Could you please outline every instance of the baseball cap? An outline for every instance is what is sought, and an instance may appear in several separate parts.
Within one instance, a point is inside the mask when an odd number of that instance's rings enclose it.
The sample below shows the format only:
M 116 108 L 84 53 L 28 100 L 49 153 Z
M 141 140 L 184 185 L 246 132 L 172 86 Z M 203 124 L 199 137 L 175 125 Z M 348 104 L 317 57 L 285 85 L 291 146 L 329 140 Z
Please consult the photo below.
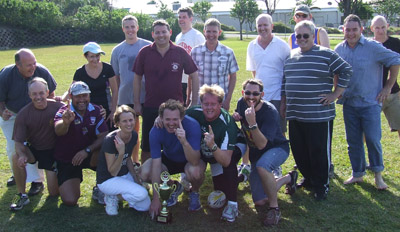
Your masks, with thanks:
M 71 94 L 74 96 L 81 94 L 91 93 L 91 92 L 87 84 L 81 81 L 76 81 L 78 82 L 74 82 L 71 86 L 69 92 Z
M 301 4 L 303 5 L 298 5 L 295 9 L 295 14 L 300 13 L 306 14 L 309 15 L 311 14 L 309 7 L 307 5 Z
M 98 54 L 100 53 L 104 55 L 105 55 L 105 52 L 101 50 L 100 46 L 97 43 L 93 42 L 89 42 L 85 44 L 83 48 L 83 53 L 90 52 L 94 54 Z

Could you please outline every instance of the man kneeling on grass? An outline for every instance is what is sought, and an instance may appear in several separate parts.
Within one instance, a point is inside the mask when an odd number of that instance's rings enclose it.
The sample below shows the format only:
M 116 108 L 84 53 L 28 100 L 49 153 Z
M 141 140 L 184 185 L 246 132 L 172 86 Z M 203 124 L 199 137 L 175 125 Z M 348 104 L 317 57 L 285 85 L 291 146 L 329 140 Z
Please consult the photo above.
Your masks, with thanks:
M 13 170 L 18 192 L 19 192 L 10 207 L 11 210 L 20 210 L 29 203 L 29 199 L 26 193 L 26 177 L 27 179 L 26 166 L 28 163 L 32 164 L 38 162 L 38 168 L 46 170 L 46 174 L 48 191 L 50 196 L 57 196 L 59 192 L 58 189 L 56 173 L 54 169 L 54 160 L 53 156 L 56 139 L 54 128 L 54 116 L 58 110 L 64 104 L 47 98 L 49 94 L 49 89 L 47 83 L 43 78 L 36 77 L 28 83 L 28 94 L 33 101 L 20 110 L 16 118 L 13 134 L 13 138 L 15 145 L 16 152 L 13 156 Z
M 178 101 L 170 99 L 159 106 L 159 117 L 155 120 L 155 125 L 150 132 L 150 148 L 151 158 L 144 162 L 140 170 L 140 174 L 143 181 L 155 183 L 160 183 L 160 176 L 162 171 L 168 171 L 171 175 L 184 172 L 188 181 L 192 184 L 192 191 L 189 196 L 190 200 L 189 206 L 189 210 L 196 210 L 200 209 L 199 205 L 193 205 L 191 200 L 198 200 L 198 193 L 201 183 L 204 178 L 205 163 L 200 162 L 200 143 L 201 133 L 199 123 L 191 117 L 185 116 L 185 111 L 183 105 Z M 161 209 L 161 203 L 158 195 L 153 188 L 153 199 L 150 206 L 150 214 L 152 218 L 158 215 Z M 169 207 L 176 204 L 178 196 L 183 192 L 183 187 L 179 182 L 175 181 L 177 186 L 175 191 L 171 195 L 167 202 Z
M 269 207 L 266 217 L 262 223 L 266 226 L 275 225 L 279 222 L 281 215 L 278 205 L 277 192 L 282 186 L 286 184 L 286 193 L 292 195 L 296 189 L 296 183 L 298 175 L 297 171 L 292 171 L 287 175 L 277 179 L 273 175 L 272 171 L 284 163 L 289 155 L 289 144 L 281 132 L 279 115 L 274 105 L 266 101 L 262 100 L 264 94 L 262 81 L 255 79 L 250 79 L 243 82 L 242 98 L 238 100 L 236 112 L 232 115 L 234 119 L 241 122 L 241 128 L 246 137 L 247 142 L 249 149 L 249 157 L 252 164 L 251 166 L 250 183 L 253 200 L 256 206 L 260 206 L 265 205 L 268 201 Z
M 80 195 L 80 183 L 83 179 L 82 174 L 82 168 L 89 168 L 96 171 L 97 158 L 101 144 L 108 131 L 105 121 L 100 112 L 100 107 L 90 103 L 90 91 L 88 86 L 83 82 L 79 81 L 72 84 L 69 91 L 72 103 L 60 108 L 55 117 L 55 133 L 58 135 L 54 155 L 57 165 L 57 173 L 59 189 L 61 198 L 64 204 L 70 206 L 76 205 Z

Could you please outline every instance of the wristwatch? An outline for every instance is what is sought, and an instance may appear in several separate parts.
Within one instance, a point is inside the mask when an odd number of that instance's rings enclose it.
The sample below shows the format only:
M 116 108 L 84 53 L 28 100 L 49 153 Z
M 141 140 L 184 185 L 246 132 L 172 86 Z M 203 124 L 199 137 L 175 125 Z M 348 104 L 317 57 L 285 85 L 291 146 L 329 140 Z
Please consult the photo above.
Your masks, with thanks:
M 86 147 L 85 150 L 88 154 L 91 154 L 92 150 L 88 147 Z
M 218 146 L 214 143 L 213 147 L 211 148 L 211 152 L 215 152 L 218 148 Z
M 251 126 L 249 124 L 249 130 L 254 130 L 258 128 L 257 122 L 256 124 L 255 124 Z

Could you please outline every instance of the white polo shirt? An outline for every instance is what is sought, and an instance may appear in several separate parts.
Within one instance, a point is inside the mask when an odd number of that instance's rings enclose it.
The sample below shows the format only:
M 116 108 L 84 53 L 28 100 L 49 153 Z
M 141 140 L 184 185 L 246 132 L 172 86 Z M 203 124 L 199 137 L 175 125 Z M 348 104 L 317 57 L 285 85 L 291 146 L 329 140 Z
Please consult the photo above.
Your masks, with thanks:
M 258 37 L 254 40 L 249 43 L 247 51 L 246 68 L 249 71 L 255 71 L 256 73 L 255 78 L 260 79 L 264 86 L 264 100 L 270 101 L 273 100 L 281 100 L 281 88 L 283 76 L 283 70 L 285 61 L 290 54 L 290 48 L 288 44 L 284 41 L 278 37 L 274 35 L 272 40 L 268 46 L 264 50 L 258 43 Z

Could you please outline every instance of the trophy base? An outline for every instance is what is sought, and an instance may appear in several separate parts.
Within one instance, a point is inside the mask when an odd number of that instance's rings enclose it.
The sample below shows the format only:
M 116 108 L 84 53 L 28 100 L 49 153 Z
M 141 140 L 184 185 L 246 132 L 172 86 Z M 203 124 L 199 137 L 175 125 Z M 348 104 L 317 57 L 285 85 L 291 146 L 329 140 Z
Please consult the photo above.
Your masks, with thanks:
M 161 215 L 157 216 L 156 222 L 157 221 L 159 223 L 167 224 L 171 223 L 172 219 L 172 214 L 170 213 L 166 216 Z

